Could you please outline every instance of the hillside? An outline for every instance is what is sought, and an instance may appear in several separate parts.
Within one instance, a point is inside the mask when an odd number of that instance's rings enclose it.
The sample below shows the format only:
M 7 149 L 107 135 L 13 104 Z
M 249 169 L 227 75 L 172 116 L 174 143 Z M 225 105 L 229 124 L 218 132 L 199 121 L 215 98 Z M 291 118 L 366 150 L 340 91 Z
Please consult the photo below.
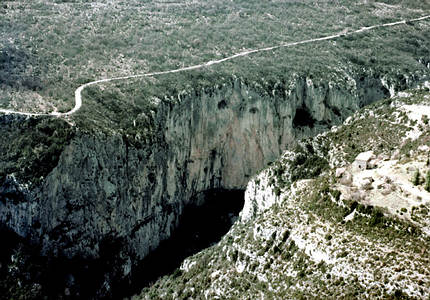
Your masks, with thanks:
M 298 298 L 301 294 L 330 296 L 336 285 L 337 296 L 382 295 L 425 297 L 428 293 L 426 244 L 428 228 L 426 196 L 428 118 L 427 91 L 420 87 L 430 79 L 430 2 L 419 0 L 329 0 L 235 0 L 123 1 L 101 0 L 17 0 L 0 2 L 0 232 L 5 241 L 0 250 L 0 298 L 53 298 L 115 299 L 137 294 L 146 286 L 143 297 L 181 298 L 190 293 L 196 298 L 254 297 L 259 294 Z M 378 167 L 360 172 L 350 165 L 360 153 L 370 159 L 360 163 Z M 375 255 L 357 261 L 360 241 Z M 177 269 L 183 259 L 213 245 L 185 262 L 181 270 Z M 390 249 L 396 253 L 382 260 L 382 249 Z M 237 218 L 241 220 L 223 237 Z
M 5 29 L 0 41 L 1 65 L 0 70 L 1 108 L 39 112 L 66 111 L 73 107 L 74 90 L 81 84 L 98 79 L 169 70 L 222 58 L 249 49 L 255 49 L 353 31 L 364 27 L 420 17 L 430 10 L 430 4 L 425 1 L 399 1 L 387 3 L 383 1 L 337 1 L 335 5 L 330 1 L 291 1 L 237 1 L 231 2 L 215 1 L 130 1 L 124 2 L 75 0 L 71 1 L 38 0 L 34 1 L 4 1 L 0 9 L 0 26 Z M 310 76 L 321 82 L 331 81 L 343 88 L 351 89 L 352 80 L 384 77 L 386 88 L 404 89 L 426 73 L 429 53 L 428 21 L 378 29 L 338 39 L 285 49 L 280 48 L 267 53 L 258 53 L 197 71 L 103 84 L 92 87 L 84 97 L 86 104 L 77 118 L 81 127 L 127 129 L 141 113 L 153 109 L 154 102 L 228 83 L 232 77 L 238 77 L 270 94 L 291 84 L 296 76 Z M 93 122 L 84 122 L 88 115 L 92 116 Z M 114 114 L 120 114 L 122 121 L 116 119 Z M 114 122 L 107 123 L 106 118 Z
M 270 167 L 256 175 L 247 185 L 245 196 L 245 206 L 238 221 L 220 243 L 185 260 L 178 272 L 161 279 L 135 299 L 197 299 L 201 298 L 220 299 L 254 299 L 261 296 L 277 299 L 298 298 L 401 298 L 424 299 L 430 295 L 429 251 L 430 233 L 430 179 L 429 153 L 430 131 L 429 118 L 430 96 L 427 88 L 422 90 L 414 90 L 397 97 L 379 102 L 357 112 L 340 126 L 332 128 L 329 132 L 301 141 L 296 151 L 288 151 Z M 353 159 L 362 151 L 373 151 L 374 155 L 367 169 L 359 170 Z M 416 171 L 421 174 L 417 182 L 413 182 Z M 321 166 L 318 172 L 314 172 L 317 165 Z

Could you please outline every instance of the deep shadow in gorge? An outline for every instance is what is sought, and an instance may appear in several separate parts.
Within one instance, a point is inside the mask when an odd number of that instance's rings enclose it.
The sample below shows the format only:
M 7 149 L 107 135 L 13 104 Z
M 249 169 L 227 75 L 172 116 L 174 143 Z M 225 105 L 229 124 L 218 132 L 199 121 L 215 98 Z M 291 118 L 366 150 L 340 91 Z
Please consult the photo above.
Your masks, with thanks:
M 249 177 L 280 156 L 283 151 L 302 138 L 314 135 L 341 121 L 359 107 L 378 98 L 381 84 L 379 78 L 364 81 L 357 96 L 338 88 L 332 88 L 329 83 L 310 87 L 305 78 L 299 78 L 288 97 L 268 96 L 239 80 L 234 80 L 231 84 L 200 94 L 191 94 L 176 105 L 160 105 L 157 114 L 157 140 L 147 148 L 129 143 L 123 136 L 97 137 L 85 134 L 75 137 L 71 146 L 67 147 L 58 165 L 45 180 L 40 192 L 22 199 L 6 193 L 0 194 L 0 204 L 9 204 L 0 215 L 6 226 L 18 232 L 24 228 L 34 234 L 36 246 L 23 239 L 2 244 L 8 248 L 4 255 L 0 255 L 0 295 L 12 295 L 11 284 L 15 283 L 17 292 L 21 290 L 21 281 L 32 289 L 32 282 L 40 283 L 36 288 L 35 299 L 40 299 L 38 291 L 49 299 L 74 299 L 111 298 L 118 299 L 139 293 L 142 288 L 150 285 L 161 276 L 175 272 L 185 258 L 218 241 L 231 228 L 231 217 L 238 214 L 244 203 L 244 190 L 224 190 L 245 186 Z M 14 274 L 8 272 L 7 267 L 16 249 L 25 254 Z M 204 190 L 215 186 L 221 186 L 226 189 Z M 0 233 L 3 241 L 13 239 Z M 184 203 L 195 203 L 184 208 Z M 168 241 L 159 241 L 171 235 Z
M 191 199 L 191 203 L 201 202 L 201 205 L 190 205 L 185 207 L 177 228 L 169 239 L 161 242 L 160 246 L 143 260 L 132 268 L 131 277 L 121 278 L 121 266 L 125 259 L 118 254 L 124 240 L 112 237 L 105 239 L 100 246 L 101 250 L 100 259 L 85 259 L 77 257 L 73 259 L 39 256 L 40 249 L 9 230 L 0 226 L 0 232 L 3 242 L 0 252 L 0 299 L 11 299 L 3 296 L 9 294 L 12 298 L 24 292 L 28 299 L 37 299 L 45 297 L 49 299 L 120 299 L 134 295 L 157 280 L 159 277 L 173 273 L 177 270 L 184 259 L 216 243 L 228 232 L 244 205 L 244 190 L 231 190 L 215 189 L 203 192 L 195 199 Z M 17 295 L 10 289 L 16 285 L 18 281 L 29 287 L 27 291 L 16 286 Z M 12 271 L 8 271 L 12 255 L 14 261 Z M 108 280 L 110 287 L 106 286 L 106 278 Z
M 201 205 L 190 205 L 185 207 L 182 215 L 179 220 L 179 226 L 168 240 L 162 241 L 157 249 L 150 254 L 132 271 L 132 275 L 128 282 L 124 282 L 122 286 L 114 287 L 113 292 L 113 299 L 130 296 L 140 292 L 143 288 L 151 285 L 159 278 L 177 271 L 184 259 L 220 241 L 222 237 L 226 234 L 237 219 L 239 214 L 243 207 L 244 203 L 244 190 L 235 190 L 213 189 L 205 191 L 198 197 L 203 200 Z

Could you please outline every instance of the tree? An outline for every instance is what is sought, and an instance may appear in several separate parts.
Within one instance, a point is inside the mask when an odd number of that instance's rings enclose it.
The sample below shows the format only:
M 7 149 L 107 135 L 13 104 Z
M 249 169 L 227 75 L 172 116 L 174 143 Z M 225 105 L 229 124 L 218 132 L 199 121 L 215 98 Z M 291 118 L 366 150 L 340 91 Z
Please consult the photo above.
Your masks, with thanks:
M 418 169 L 417 169 L 413 176 L 412 182 L 415 186 L 420 184 L 420 174 Z
M 429 192 L 430 192 L 430 169 L 427 173 L 425 183 L 425 190 Z

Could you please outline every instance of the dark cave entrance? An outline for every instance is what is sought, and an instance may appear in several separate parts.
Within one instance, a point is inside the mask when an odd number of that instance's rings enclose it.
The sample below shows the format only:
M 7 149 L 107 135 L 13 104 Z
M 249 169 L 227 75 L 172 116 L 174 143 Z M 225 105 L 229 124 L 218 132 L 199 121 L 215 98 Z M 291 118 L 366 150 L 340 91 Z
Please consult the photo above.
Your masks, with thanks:
M 312 116 L 308 109 L 304 107 L 302 107 L 297 109 L 293 120 L 293 126 L 294 128 L 307 126 L 308 127 L 313 128 L 316 121 Z
M 237 219 L 240 212 L 243 208 L 244 202 L 244 190 L 211 189 L 200 193 L 198 197 L 202 203 L 201 205 L 190 205 L 185 207 L 182 215 L 179 220 L 179 226 L 168 240 L 162 241 L 157 249 L 147 256 L 138 266 L 133 269 L 131 277 L 124 287 L 113 287 L 113 298 L 131 296 L 154 283 L 157 279 L 165 275 L 171 274 L 179 268 L 184 259 L 197 253 L 202 250 L 215 244 L 226 234 Z

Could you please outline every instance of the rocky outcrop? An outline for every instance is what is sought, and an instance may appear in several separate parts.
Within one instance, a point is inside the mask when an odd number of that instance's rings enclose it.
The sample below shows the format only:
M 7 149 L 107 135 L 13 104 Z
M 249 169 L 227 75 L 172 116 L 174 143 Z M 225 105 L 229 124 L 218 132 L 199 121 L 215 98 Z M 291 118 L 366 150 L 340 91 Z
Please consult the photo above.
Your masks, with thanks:
M 388 91 L 380 80 L 363 80 L 353 88 L 347 89 L 333 84 L 315 83 L 309 78 L 297 78 L 289 87 L 280 83 L 269 91 L 253 87 L 236 78 L 223 85 L 207 90 L 195 91 L 181 96 L 178 104 L 161 103 L 155 117 L 155 135 L 152 144 L 138 147 L 126 136 L 78 133 L 64 149 L 57 165 L 37 187 L 24 191 L 19 183 L 10 178 L 3 182 L 0 197 L 0 221 L 15 231 L 42 245 L 43 253 L 51 256 L 80 257 L 97 260 L 114 241 L 120 241 L 116 251 L 121 260 L 120 277 L 129 275 L 134 263 L 142 259 L 159 245 L 160 241 L 168 238 L 176 227 L 180 216 L 187 205 L 203 203 L 206 189 L 244 189 L 250 177 L 276 159 L 299 138 L 314 135 L 339 122 L 363 105 L 388 95 Z M 13 201 L 13 197 L 23 194 L 27 195 L 19 201 Z

